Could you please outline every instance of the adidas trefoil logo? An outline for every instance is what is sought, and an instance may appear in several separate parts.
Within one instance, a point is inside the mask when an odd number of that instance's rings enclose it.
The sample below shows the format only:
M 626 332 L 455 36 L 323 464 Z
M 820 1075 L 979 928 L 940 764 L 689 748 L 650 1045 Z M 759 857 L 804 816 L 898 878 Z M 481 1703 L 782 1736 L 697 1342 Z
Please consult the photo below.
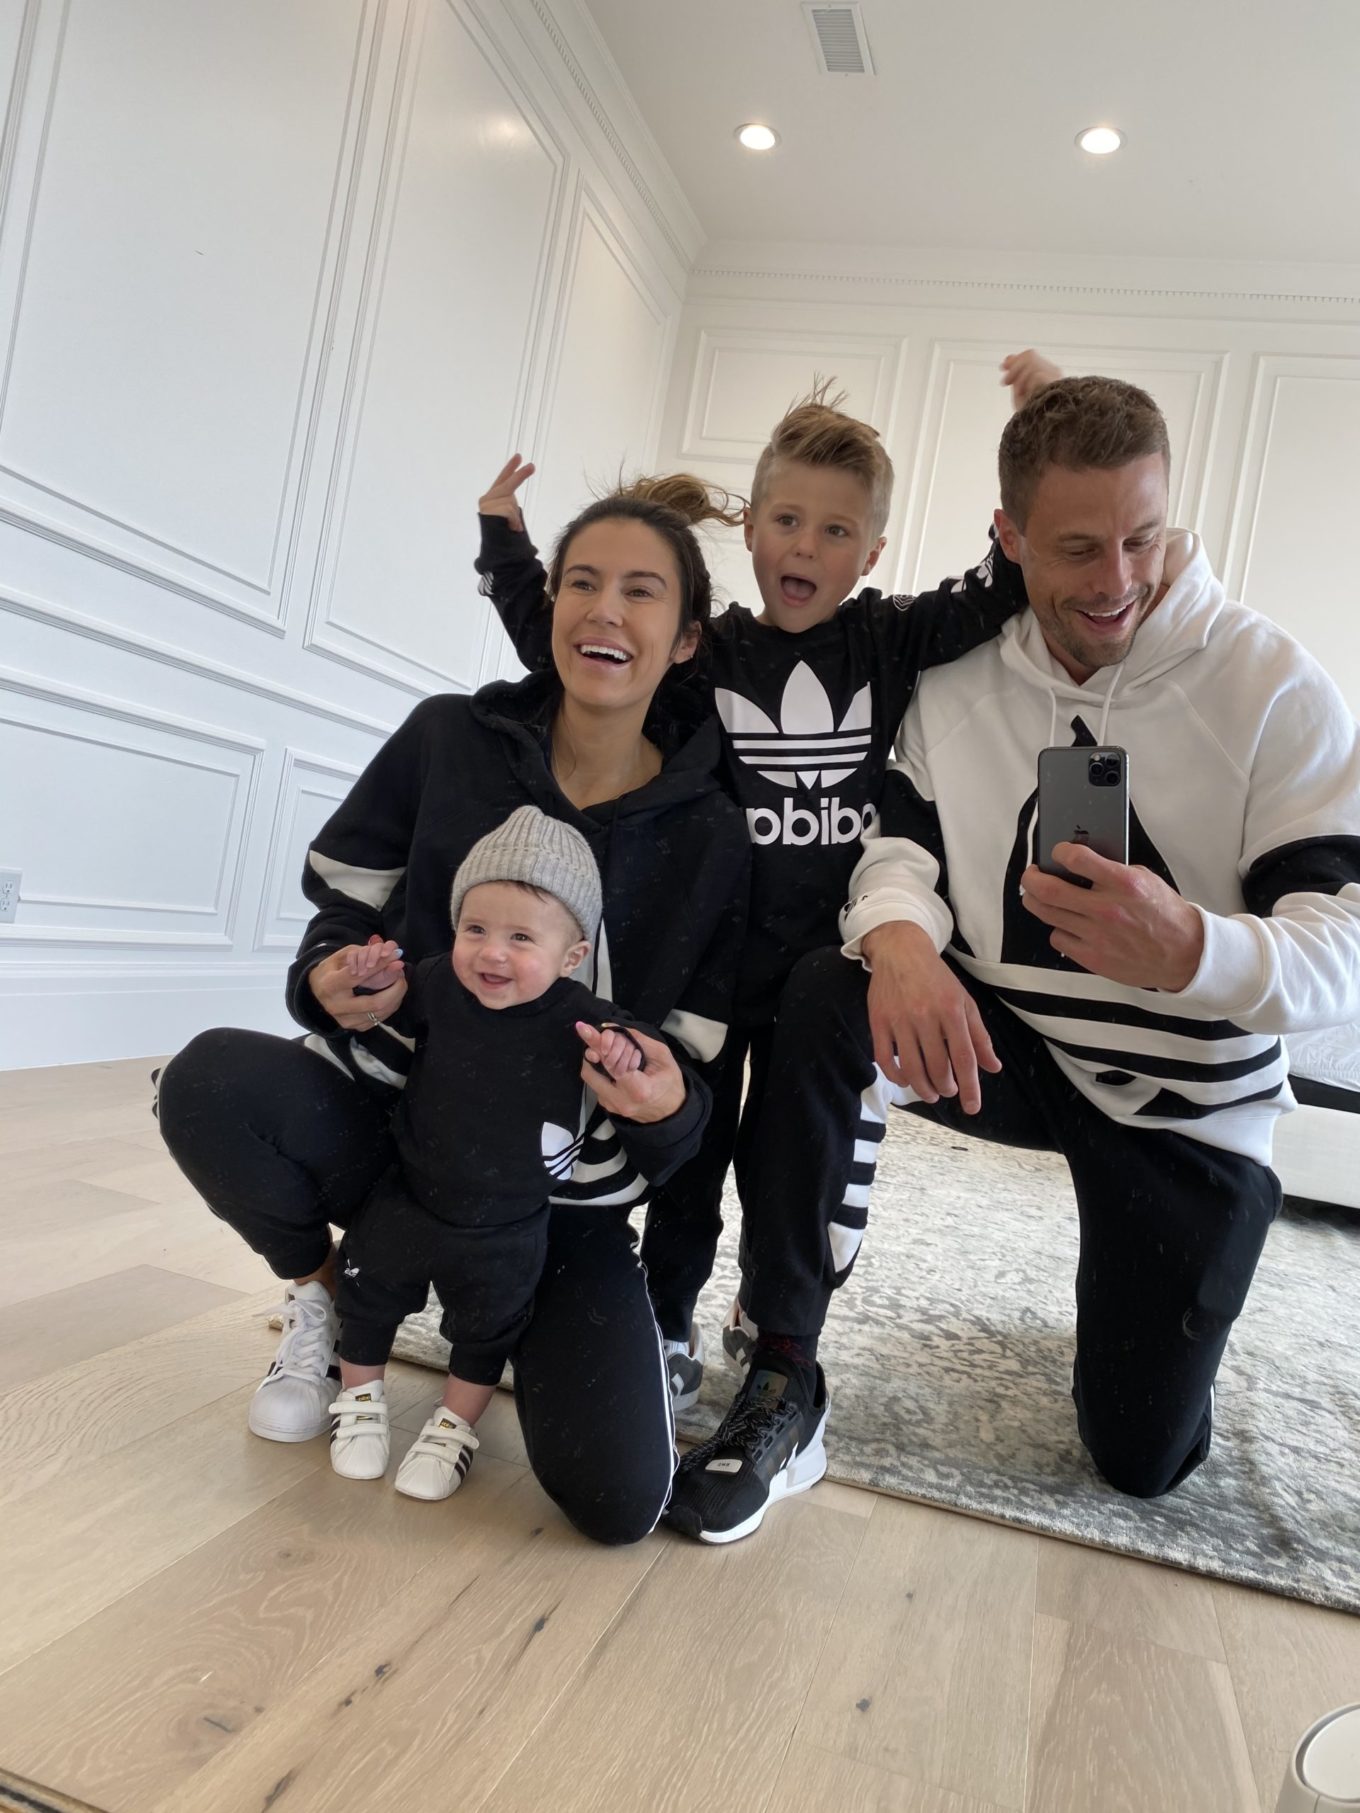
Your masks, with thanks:
M 554 1123 L 544 1123 L 541 1132 L 541 1152 L 545 1166 L 551 1176 L 561 1181 L 570 1177 L 580 1155 L 584 1141 L 582 1134 L 574 1135 Z
M 973 576 L 986 588 L 992 587 L 995 581 L 994 557 L 997 544 L 993 543 L 985 557 L 973 571 Z M 953 594 L 958 595 L 966 592 L 969 575 L 963 575 L 956 580 L 951 589 Z
M 848 778 L 867 756 L 871 744 L 872 712 L 870 689 L 867 685 L 854 697 L 840 725 L 836 724 L 831 702 L 817 674 L 805 661 L 799 661 L 788 677 L 780 704 L 780 724 L 775 723 L 751 700 L 726 688 L 715 688 L 717 709 L 738 757 L 764 777 L 786 788 L 830 786 Z

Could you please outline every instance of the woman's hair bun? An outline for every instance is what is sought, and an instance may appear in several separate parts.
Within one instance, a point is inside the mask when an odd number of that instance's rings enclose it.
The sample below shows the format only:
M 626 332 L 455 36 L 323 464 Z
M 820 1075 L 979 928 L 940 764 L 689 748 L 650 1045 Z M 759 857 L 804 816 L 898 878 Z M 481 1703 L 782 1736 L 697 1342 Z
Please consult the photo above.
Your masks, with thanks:
M 626 482 L 621 479 L 615 495 L 653 504 L 672 511 L 693 526 L 714 520 L 733 527 L 742 525 L 745 498 L 688 473 L 672 473 L 653 476 L 640 476 Z

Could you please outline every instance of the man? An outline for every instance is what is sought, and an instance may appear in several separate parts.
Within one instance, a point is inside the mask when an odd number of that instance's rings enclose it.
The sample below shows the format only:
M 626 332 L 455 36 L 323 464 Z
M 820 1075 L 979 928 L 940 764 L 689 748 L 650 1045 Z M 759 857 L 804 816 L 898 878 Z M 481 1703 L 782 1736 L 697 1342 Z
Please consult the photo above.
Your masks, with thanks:
M 889 1105 L 909 1103 L 956 1129 L 1010 1144 L 1061 1150 L 1071 1166 L 1081 1230 L 1073 1393 L 1081 1436 L 1100 1472 L 1121 1491 L 1150 1498 L 1176 1487 L 1209 1453 L 1215 1375 L 1281 1197 L 1269 1165 L 1274 1116 L 1292 1106 L 1281 1035 L 1360 1017 L 1360 734 L 1336 689 L 1314 661 L 1275 625 L 1226 600 L 1195 535 L 1166 531 L 1169 449 L 1164 418 L 1142 390 L 1091 377 L 1047 383 L 1012 417 L 1001 442 L 998 538 L 1023 569 L 1030 605 L 994 642 L 926 676 L 901 726 L 879 820 L 867 835 L 842 922 L 845 950 L 804 958 L 784 996 L 746 1204 L 741 1312 L 728 1345 L 754 1340 L 747 1379 L 717 1435 L 681 1463 L 668 1519 L 705 1541 L 729 1541 L 756 1528 L 770 1502 L 821 1477 L 827 1392 L 814 1352 L 832 1289 L 847 1277 L 865 1227 L 874 1160 Z M 1044 746 L 1112 744 L 1129 751 L 1131 848 L 1127 867 L 1070 843 L 1054 853 L 1083 886 L 1042 873 L 1033 864 L 1036 756 Z

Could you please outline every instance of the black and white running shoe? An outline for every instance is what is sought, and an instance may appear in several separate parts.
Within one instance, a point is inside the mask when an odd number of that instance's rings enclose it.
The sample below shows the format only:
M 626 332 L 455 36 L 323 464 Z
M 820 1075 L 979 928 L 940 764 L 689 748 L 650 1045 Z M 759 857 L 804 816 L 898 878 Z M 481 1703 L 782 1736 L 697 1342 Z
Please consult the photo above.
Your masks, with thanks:
M 827 1464 L 823 1436 L 829 1402 L 821 1366 L 816 1367 L 816 1393 L 810 1402 L 800 1380 L 764 1367 L 748 1376 L 714 1437 L 684 1456 L 676 1473 L 665 1519 L 675 1529 L 707 1543 L 729 1543 L 756 1531 L 770 1505 L 812 1487 L 824 1476 Z
M 678 1414 L 692 1408 L 698 1399 L 704 1371 L 705 1355 L 702 1333 L 696 1324 L 691 1324 L 689 1343 L 665 1339 L 663 1347 L 673 1413 Z

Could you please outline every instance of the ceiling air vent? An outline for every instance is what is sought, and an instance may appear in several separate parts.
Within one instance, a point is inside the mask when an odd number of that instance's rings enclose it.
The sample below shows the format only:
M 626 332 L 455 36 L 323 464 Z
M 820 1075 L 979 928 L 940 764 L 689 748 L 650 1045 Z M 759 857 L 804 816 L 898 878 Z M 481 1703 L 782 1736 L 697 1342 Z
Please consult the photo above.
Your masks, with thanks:
M 834 75 L 873 75 L 874 69 L 858 4 L 838 5 L 804 4 L 803 8 L 812 34 L 819 67 L 823 73 Z

